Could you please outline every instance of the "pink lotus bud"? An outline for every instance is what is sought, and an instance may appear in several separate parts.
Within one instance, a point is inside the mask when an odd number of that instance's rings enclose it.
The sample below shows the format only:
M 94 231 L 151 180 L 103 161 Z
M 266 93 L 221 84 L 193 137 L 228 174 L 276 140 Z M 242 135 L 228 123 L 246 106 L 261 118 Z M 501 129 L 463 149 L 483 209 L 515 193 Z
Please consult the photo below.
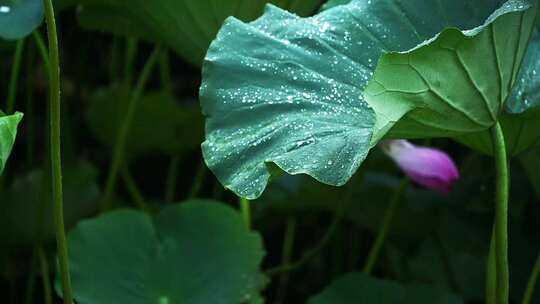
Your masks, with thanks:
M 458 169 L 452 159 L 445 153 L 437 149 L 432 148 L 415 146 L 415 145 L 406 140 L 389 140 L 382 143 L 381 147 L 386 154 L 391 157 L 410 179 L 419 184 L 435 191 L 443 193 L 447 193 L 451 191 L 453 185 L 459 177 Z

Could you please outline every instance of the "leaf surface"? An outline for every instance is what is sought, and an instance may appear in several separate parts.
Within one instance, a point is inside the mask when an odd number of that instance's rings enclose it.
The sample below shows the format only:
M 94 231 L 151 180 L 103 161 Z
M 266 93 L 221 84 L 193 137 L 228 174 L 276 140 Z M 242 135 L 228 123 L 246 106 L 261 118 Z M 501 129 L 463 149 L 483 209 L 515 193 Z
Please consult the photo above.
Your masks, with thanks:
M 81 223 L 69 235 L 70 261 L 75 299 L 81 304 L 148 303 L 222 304 L 239 303 L 256 297 L 260 281 L 259 265 L 264 255 L 261 239 L 259 235 L 246 229 L 240 215 L 231 208 L 223 204 L 207 201 L 191 201 L 167 207 L 154 219 L 144 213 L 130 210 L 118 210 Z
M 310 18 L 300 18 L 270 5 L 262 17 L 248 25 L 234 18 L 228 19 L 209 49 L 203 67 L 203 83 L 200 90 L 203 113 L 207 116 L 206 137 L 202 147 L 206 162 L 224 186 L 241 196 L 253 199 L 262 193 L 269 178 L 267 163 L 274 163 L 289 174 L 305 173 L 326 184 L 343 185 L 357 169 L 371 148 L 385 136 L 408 138 L 457 135 L 485 130 L 494 124 L 515 79 L 533 27 L 536 10 L 528 1 L 441 1 L 357 0 L 345 5 L 336 6 Z

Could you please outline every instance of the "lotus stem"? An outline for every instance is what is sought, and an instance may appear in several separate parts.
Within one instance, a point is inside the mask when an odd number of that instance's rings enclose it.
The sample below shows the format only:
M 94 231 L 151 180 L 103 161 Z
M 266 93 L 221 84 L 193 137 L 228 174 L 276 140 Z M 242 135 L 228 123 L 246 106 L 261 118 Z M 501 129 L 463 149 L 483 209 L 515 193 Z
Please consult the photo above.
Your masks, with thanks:
M 491 129 L 491 134 L 493 146 L 493 152 L 495 160 L 496 176 L 495 211 L 495 245 L 496 283 L 496 304 L 508 304 L 509 300 L 509 276 L 508 253 L 508 205 L 509 185 L 507 156 L 504 135 L 500 123 L 496 123 Z
M 538 279 L 540 276 L 540 254 L 539 254 L 536 261 L 527 285 L 522 304 L 530 304 L 534 293 L 535 287 L 537 284 Z
M 52 180 L 52 196 L 54 207 L 54 217 L 57 247 L 63 299 L 65 304 L 73 304 L 73 299 L 69 269 L 69 264 L 67 244 L 64 221 L 62 173 L 61 158 L 61 109 L 60 76 L 59 50 L 54 9 L 52 0 L 44 0 L 45 16 L 47 28 L 49 47 L 49 86 L 50 94 L 49 98 L 50 108 L 50 149 Z
M 363 269 L 363 273 L 370 274 L 379 258 L 382 247 L 387 238 L 388 233 L 403 194 L 409 183 L 408 179 L 404 178 L 398 188 L 395 192 L 389 205 L 385 212 L 381 228 L 378 233 L 375 241 L 368 255 L 367 261 Z

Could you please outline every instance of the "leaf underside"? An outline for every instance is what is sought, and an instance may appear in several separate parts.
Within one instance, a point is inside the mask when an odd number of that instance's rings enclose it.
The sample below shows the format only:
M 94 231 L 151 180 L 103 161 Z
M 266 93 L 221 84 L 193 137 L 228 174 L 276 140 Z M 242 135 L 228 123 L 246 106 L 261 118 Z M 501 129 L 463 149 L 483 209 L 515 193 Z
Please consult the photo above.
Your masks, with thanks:
M 527 150 L 532 147 L 536 147 L 540 145 L 540 99 L 540 78 L 538 74 L 540 70 L 540 24 L 537 20 L 536 30 L 534 30 L 516 81 L 513 89 L 505 104 L 505 112 L 499 119 L 501 123 L 507 147 L 507 151 L 509 155 L 514 156 Z M 490 155 L 492 154 L 492 141 L 488 130 L 475 133 L 458 136 L 456 140 L 480 152 Z
M 496 122 L 515 81 L 524 54 L 527 47 L 537 11 L 531 10 L 501 15 L 495 20 L 488 20 L 484 26 L 471 32 L 464 32 L 454 29 L 448 29 L 441 33 L 435 41 L 414 51 L 403 54 L 396 53 L 384 55 L 380 61 L 374 76 L 366 91 L 367 102 L 379 113 L 376 129 L 381 134 L 376 134 L 373 141 L 377 142 L 392 128 L 388 137 L 405 138 L 445 137 L 488 129 Z
M 310 18 L 300 18 L 270 5 L 261 18 L 247 25 L 234 18 L 228 19 L 209 49 L 203 67 L 203 82 L 200 92 L 203 113 L 207 116 L 206 139 L 202 146 L 206 163 L 225 187 L 244 197 L 254 199 L 262 193 L 269 179 L 267 163 L 274 163 L 289 174 L 305 173 L 326 184 L 342 185 L 353 175 L 370 149 L 390 131 L 388 136 L 413 137 L 442 136 L 469 133 L 489 128 L 500 113 L 505 99 L 514 81 L 527 44 L 536 11 L 528 1 L 441 1 L 357 0 L 345 5 L 337 6 Z

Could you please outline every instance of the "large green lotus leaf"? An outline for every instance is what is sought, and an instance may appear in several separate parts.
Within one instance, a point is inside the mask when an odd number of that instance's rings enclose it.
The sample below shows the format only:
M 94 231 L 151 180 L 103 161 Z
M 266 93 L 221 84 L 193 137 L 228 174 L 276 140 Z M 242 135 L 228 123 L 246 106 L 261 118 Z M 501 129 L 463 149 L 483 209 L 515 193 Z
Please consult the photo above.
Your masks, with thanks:
M 128 303 L 133 304 L 162 303 L 205 304 L 209 303 L 220 304 L 241 303 L 256 297 L 260 283 L 259 266 L 264 255 L 261 238 L 257 233 L 248 231 L 241 217 L 236 211 L 224 204 L 210 201 L 190 201 L 167 207 L 154 219 L 142 212 L 129 210 L 120 210 L 111 212 L 94 219 L 81 222 L 69 235 L 70 264 L 75 298 L 81 304 L 98 304 Z
M 184 152 L 198 148 L 204 132 L 202 118 L 197 107 L 180 106 L 173 96 L 165 92 L 155 91 L 144 94 L 139 101 L 127 143 L 127 149 L 133 157 L 142 153 L 160 151 L 175 154 Z M 121 86 L 113 86 L 113 87 L 97 90 L 91 99 L 91 103 L 86 116 L 91 131 L 100 142 L 108 147 L 112 147 L 116 140 L 118 131 L 123 120 L 132 93 L 128 88 Z
M 208 46 L 216 34 L 224 19 L 233 15 L 245 21 L 253 20 L 261 14 L 265 3 L 269 2 L 301 15 L 309 15 L 316 11 L 321 4 L 322 0 L 213 0 L 155 0 L 151 1 L 143 0 L 66 0 L 62 2 L 74 4 L 82 4 L 79 14 L 79 19 L 82 26 L 92 30 L 99 30 L 156 41 L 163 41 L 189 62 L 200 66 Z
M 3 170 L 11 152 L 17 133 L 17 127 L 23 116 L 23 113 L 16 113 L 12 115 L 5 115 L 0 110 L 0 175 Z
M 530 108 L 540 105 L 540 78 L 537 74 L 540 70 L 540 23 L 537 22 L 536 28 L 533 32 L 532 36 L 523 60 L 519 74 L 511 93 L 506 100 L 505 107 L 506 112 L 510 114 L 519 114 Z M 540 116 L 536 117 L 532 114 L 526 115 L 506 115 L 501 118 L 504 132 L 506 136 L 509 154 L 515 155 L 534 145 L 540 137 L 540 125 L 538 123 Z M 467 145 L 472 148 L 487 154 L 491 154 L 492 145 L 489 132 L 480 132 L 459 137 L 458 141 Z M 348 3 L 352 0 L 331 0 L 324 5 L 322 9 L 328 9 L 334 6 Z M 417 128 L 420 137 L 425 136 L 425 129 Z M 471 57 L 466 55 L 462 55 L 462 57 Z M 464 64 L 463 68 L 468 68 Z
M 367 303 L 390 304 L 459 304 L 464 302 L 460 298 L 443 290 L 422 285 L 417 285 L 403 286 L 396 282 L 377 279 L 362 273 L 350 273 L 339 278 L 330 285 L 320 294 L 312 298 L 307 302 L 310 304 L 344 304 Z
M 41 0 L 0 0 L 0 38 L 11 40 L 19 39 L 24 37 L 29 34 L 41 24 L 44 16 L 43 1 Z
M 203 83 L 200 90 L 203 113 L 207 116 L 206 139 L 202 146 L 206 162 L 224 186 L 245 197 L 252 199 L 260 195 L 269 179 L 266 163 L 272 162 L 290 174 L 305 173 L 326 184 L 343 185 L 357 169 L 372 146 L 385 136 L 404 137 L 446 136 L 484 130 L 493 125 L 514 79 L 525 50 L 536 12 L 527 1 L 440 1 L 358 0 L 326 10 L 312 18 L 301 18 L 270 5 L 261 18 L 247 25 L 234 18 L 228 19 L 208 51 L 203 68 Z

